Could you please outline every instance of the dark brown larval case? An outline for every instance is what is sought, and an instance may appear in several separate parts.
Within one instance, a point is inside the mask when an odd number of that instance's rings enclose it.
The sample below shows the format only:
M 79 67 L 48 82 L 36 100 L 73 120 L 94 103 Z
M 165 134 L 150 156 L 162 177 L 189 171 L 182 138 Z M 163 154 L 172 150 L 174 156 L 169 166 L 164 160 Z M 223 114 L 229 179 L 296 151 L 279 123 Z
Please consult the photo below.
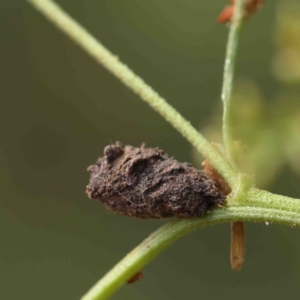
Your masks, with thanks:
M 175 160 L 170 158 L 161 150 L 157 148 L 147 148 L 143 145 L 139 148 L 128 146 L 124 146 L 118 142 L 114 145 L 107 146 L 104 151 L 104 157 L 98 159 L 97 163 L 87 168 L 91 175 L 90 182 L 86 190 L 89 197 L 93 199 L 98 199 L 108 208 L 118 213 L 132 217 L 141 218 L 154 218 L 177 217 L 183 218 L 203 216 L 207 210 L 215 204 L 224 204 L 224 198 L 216 184 L 205 172 L 196 169 L 187 163 L 180 163 Z

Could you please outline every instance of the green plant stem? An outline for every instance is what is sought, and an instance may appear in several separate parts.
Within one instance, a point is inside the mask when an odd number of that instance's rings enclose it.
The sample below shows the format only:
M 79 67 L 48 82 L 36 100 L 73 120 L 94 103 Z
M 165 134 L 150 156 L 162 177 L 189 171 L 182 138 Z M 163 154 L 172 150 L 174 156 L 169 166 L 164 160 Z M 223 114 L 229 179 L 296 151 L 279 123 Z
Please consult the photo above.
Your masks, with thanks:
M 236 177 L 236 172 L 220 155 L 202 135 L 185 119 L 156 92 L 139 77 L 130 70 L 126 65 L 119 61 L 118 57 L 114 55 L 73 19 L 56 4 L 52 1 L 48 0 L 26 0 L 30 3 L 44 15 L 49 20 L 65 33 L 70 38 L 79 45 L 99 63 L 112 73 L 116 77 L 131 90 L 138 95 L 154 109 L 159 113 L 170 123 L 213 165 L 233 188 Z
M 247 220 L 257 222 L 265 222 L 276 223 L 291 226 L 300 226 L 300 200 L 293 199 L 286 197 L 273 194 L 253 188 L 245 195 L 242 203 L 239 198 L 236 206 L 229 206 L 224 209 L 216 209 L 206 216 L 198 219 L 175 219 L 165 225 L 152 234 L 122 260 L 112 269 L 97 283 L 91 289 L 81 300 L 102 300 L 107 299 L 118 289 L 128 281 L 134 274 L 138 272 L 161 252 L 178 239 L 193 230 L 232 221 L 243 221 Z M 233 198 L 231 203 L 235 202 Z
M 236 0 L 235 7 L 233 19 L 230 28 L 226 52 L 224 69 L 222 93 L 221 96 L 223 104 L 223 137 L 225 149 L 228 158 L 232 166 L 235 166 L 234 154 L 232 132 L 230 121 L 231 107 L 232 89 L 234 76 L 234 71 L 237 54 L 237 51 L 240 33 L 243 17 L 244 4 L 245 0 Z

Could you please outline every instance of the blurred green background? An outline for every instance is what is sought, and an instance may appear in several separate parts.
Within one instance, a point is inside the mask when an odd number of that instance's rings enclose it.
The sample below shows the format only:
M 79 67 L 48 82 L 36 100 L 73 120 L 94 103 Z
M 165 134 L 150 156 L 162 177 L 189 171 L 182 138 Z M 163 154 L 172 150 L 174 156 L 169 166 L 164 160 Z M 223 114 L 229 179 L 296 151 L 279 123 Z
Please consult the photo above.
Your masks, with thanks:
M 1 68 L 0 155 L 1 202 L 0 297 L 7 300 L 22 299 L 78 299 L 102 276 L 128 252 L 166 221 L 136 220 L 116 215 L 107 211 L 96 201 L 89 200 L 84 193 L 89 176 L 85 169 L 102 155 L 104 146 L 117 140 L 137 146 L 144 142 L 149 146 L 158 146 L 180 161 L 188 161 L 197 166 L 202 159 L 174 129 L 30 6 L 26 1 L 11 0 L 0 3 L 0 64 Z M 58 0 L 58 3 L 161 94 L 212 141 L 220 141 L 221 116 L 220 97 L 223 64 L 228 28 L 216 23 L 216 18 L 228 1 L 171 0 L 89 1 Z M 268 1 L 263 10 L 249 21 L 244 28 L 239 52 L 233 117 L 236 138 L 247 145 L 242 165 L 247 171 L 256 173 L 258 185 L 271 191 L 300 198 L 300 39 L 300 8 L 296 0 Z M 164 252 L 144 270 L 144 279 L 134 284 L 123 287 L 111 299 L 242 299 L 273 299 L 292 298 L 300 293 L 300 247 L 299 230 L 273 225 L 247 223 L 247 240 L 246 259 L 243 270 L 239 272 L 231 271 L 229 260 L 229 224 L 195 232 L 182 239 Z

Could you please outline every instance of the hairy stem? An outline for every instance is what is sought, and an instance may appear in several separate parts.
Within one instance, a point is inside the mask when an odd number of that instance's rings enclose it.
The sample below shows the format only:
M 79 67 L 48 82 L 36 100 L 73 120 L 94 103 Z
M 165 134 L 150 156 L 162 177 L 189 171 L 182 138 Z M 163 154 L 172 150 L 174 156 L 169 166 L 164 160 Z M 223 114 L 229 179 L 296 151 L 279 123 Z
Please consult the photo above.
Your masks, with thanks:
M 118 289 L 127 282 L 127 280 L 139 271 L 160 253 L 178 239 L 191 231 L 202 228 L 227 222 L 240 221 L 270 222 L 282 224 L 290 226 L 300 226 L 300 201 L 296 199 L 276 195 L 255 189 L 251 189 L 248 194 L 244 195 L 243 204 L 238 206 L 229 206 L 224 209 L 216 209 L 206 216 L 201 218 L 185 219 L 175 219 L 162 227 L 152 234 L 122 260 L 99 281 L 91 289 L 81 300 L 102 300 L 107 299 Z M 253 200 L 254 200 L 257 206 L 248 206 Z M 231 199 L 231 203 L 235 203 L 235 199 Z M 239 198 L 236 203 L 241 203 Z M 280 209 L 284 206 L 285 210 Z
M 229 35 L 227 45 L 225 60 L 223 80 L 222 94 L 221 96 L 223 104 L 223 137 L 226 153 L 231 164 L 235 167 L 234 155 L 233 142 L 231 126 L 230 122 L 231 104 L 232 90 L 234 74 L 234 69 L 237 55 L 237 51 L 239 39 L 239 35 L 243 18 L 244 4 L 245 0 L 237 0 L 235 6 L 234 14 L 231 26 L 230 27 Z
M 237 176 L 233 169 L 220 155 L 202 135 L 185 119 L 170 105 L 164 99 L 123 63 L 82 27 L 56 4 L 52 1 L 48 0 L 26 0 L 30 3 L 44 15 L 49 20 L 65 33 L 70 38 L 79 45 L 100 64 L 102 65 L 130 89 L 137 94 L 154 109 L 159 113 L 170 123 L 219 171 L 232 187 Z

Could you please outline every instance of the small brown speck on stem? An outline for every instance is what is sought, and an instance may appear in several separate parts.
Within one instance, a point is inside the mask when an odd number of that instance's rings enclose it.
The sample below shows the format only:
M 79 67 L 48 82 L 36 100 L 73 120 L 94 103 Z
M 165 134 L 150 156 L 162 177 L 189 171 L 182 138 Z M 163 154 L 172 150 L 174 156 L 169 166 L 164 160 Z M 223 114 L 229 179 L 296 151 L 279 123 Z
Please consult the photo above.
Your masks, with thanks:
M 245 231 L 244 222 L 232 222 L 231 225 L 231 252 L 230 254 L 231 266 L 233 270 L 241 270 L 243 265 L 245 252 Z
M 129 284 L 135 283 L 136 282 L 142 279 L 143 278 L 143 274 L 140 272 L 138 272 L 132 276 L 127 282 Z

